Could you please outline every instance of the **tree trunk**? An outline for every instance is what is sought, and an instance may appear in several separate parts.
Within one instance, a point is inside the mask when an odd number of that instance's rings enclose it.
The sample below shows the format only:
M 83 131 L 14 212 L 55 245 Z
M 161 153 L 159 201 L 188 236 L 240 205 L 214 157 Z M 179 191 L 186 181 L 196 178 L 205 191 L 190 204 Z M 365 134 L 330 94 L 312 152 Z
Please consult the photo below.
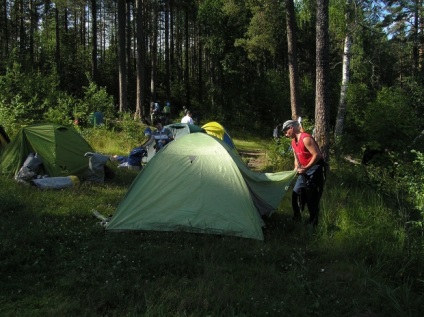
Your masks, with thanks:
M 169 1 L 171 0 L 166 0 L 165 7 L 165 14 L 164 19 L 165 17 L 165 66 L 166 70 L 165 79 L 166 99 L 166 100 L 170 101 L 170 66 L 169 45 Z
M 127 66 L 126 60 L 125 29 L 126 25 L 125 2 L 123 1 L 118 1 L 118 48 L 119 70 L 119 111 L 122 112 L 126 111 L 128 107 L 127 92 Z
M 419 49 L 418 47 L 419 61 L 419 66 L 418 64 L 420 74 L 423 72 L 424 68 L 424 14 L 421 9 L 419 12 L 419 24 L 418 29 L 419 27 L 418 36 L 418 43 Z M 417 0 L 418 2 L 418 7 L 422 9 L 423 4 L 423 0 Z
M 55 20 L 56 24 L 55 31 L 55 38 L 56 44 L 55 57 L 56 67 L 59 74 L 60 74 L 60 30 L 59 11 L 59 10 L 56 6 L 55 11 Z
M 3 0 L 5 1 L 2 1 L 2 11 L 1 13 L 3 18 L 2 20 L 2 24 L 0 25 L 1 29 L 2 36 L 1 37 L 2 41 L 1 46 L 1 54 L 0 58 L 4 61 L 5 61 L 9 51 L 9 26 L 7 12 L 7 1 Z
M 25 27 L 25 18 L 24 1 L 20 0 L 19 5 L 19 45 L 20 63 L 24 65 L 26 40 Z
M 347 92 L 350 79 L 350 69 L 351 47 L 351 41 L 350 18 L 350 12 L 351 0 L 346 0 L 347 7 L 345 16 L 346 22 L 346 32 L 344 44 L 342 76 L 341 89 L 335 128 L 334 135 L 335 142 L 337 142 L 340 138 L 343 133 L 345 116 L 346 112 L 346 104 Z
M 301 115 L 301 100 L 299 90 L 300 85 L 298 68 L 297 57 L 297 50 L 296 19 L 293 0 L 285 0 L 286 8 L 286 24 L 287 32 L 288 54 L 288 63 L 289 71 L 290 87 L 291 107 L 292 119 L 297 120 Z
M 329 35 L 328 31 L 329 23 L 329 0 L 323 0 L 321 1 L 317 1 L 316 10 L 316 79 L 315 132 L 314 136 L 326 160 L 329 159 L 330 132 L 329 131 L 329 95 L 328 91 L 329 69 Z
M 151 102 L 155 102 L 157 97 L 156 86 L 157 63 L 157 51 L 158 29 L 158 9 L 156 5 L 154 5 L 153 8 L 152 34 L 151 45 L 151 83 L 150 87 L 151 97 Z
M 130 73 L 133 68 L 132 67 L 133 62 L 132 61 L 131 54 L 132 50 L 131 49 L 132 45 L 132 41 L 131 30 L 132 30 L 131 23 L 131 1 L 126 1 L 126 26 L 127 24 L 126 31 L 126 52 L 127 72 L 127 83 L 130 83 L 129 79 Z
M 97 84 L 97 31 L 97 5 L 96 0 L 91 0 L 92 18 L 92 54 L 91 58 L 92 60 L 92 71 L 91 73 L 93 82 Z
M 198 99 L 201 105 L 202 104 L 203 104 L 203 55 L 203 49 L 202 34 L 202 30 L 201 25 L 198 25 L 198 76 Z
M 170 81 L 172 85 L 172 83 L 174 79 L 175 64 L 174 45 L 174 2 L 173 0 L 169 0 L 170 2 L 170 58 Z
M 186 92 L 186 107 L 190 107 L 190 88 L 189 67 L 189 8 L 186 8 L 185 17 L 185 33 L 184 31 L 185 37 L 185 48 L 184 46 L 185 52 L 185 67 L 184 76 Z
M 33 0 L 30 0 L 29 4 L 30 18 L 30 22 L 29 41 L 29 52 L 31 68 L 34 66 L 34 33 L 36 28 L 37 18 L 36 11 L 36 7 L 34 4 Z
M 136 104 L 135 119 L 140 119 L 141 116 L 146 117 L 147 113 L 146 109 L 143 107 L 144 95 L 145 69 L 145 47 L 143 19 L 143 0 L 136 0 L 136 28 L 137 26 L 136 35 L 137 39 L 136 40 L 137 46 L 136 57 L 136 61 L 137 69 L 136 67 L 137 76 L 136 99 Z
M 414 0 L 414 10 L 413 31 L 413 58 L 412 73 L 414 77 L 415 75 L 416 77 L 418 68 L 419 62 L 419 48 L 418 50 L 419 44 L 419 40 L 418 42 L 419 36 L 419 8 L 419 0 Z

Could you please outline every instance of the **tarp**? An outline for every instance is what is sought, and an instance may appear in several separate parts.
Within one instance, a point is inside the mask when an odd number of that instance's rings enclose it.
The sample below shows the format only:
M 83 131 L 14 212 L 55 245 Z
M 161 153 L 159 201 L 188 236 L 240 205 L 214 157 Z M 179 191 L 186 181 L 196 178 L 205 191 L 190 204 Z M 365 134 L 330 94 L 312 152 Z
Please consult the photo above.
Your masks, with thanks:
M 36 153 L 43 163 L 44 172 L 50 177 L 54 177 L 74 175 L 82 178 L 87 172 L 89 164 L 88 158 L 83 156 L 87 152 L 93 152 L 92 148 L 88 143 L 75 129 L 55 124 L 33 124 L 25 127 L 21 129 L 11 143 L 6 146 L 0 157 L 0 172 L 4 174 L 16 174 L 30 153 Z
M 220 139 L 204 133 L 192 133 L 173 141 L 155 155 L 136 178 L 120 203 L 106 229 L 108 231 L 136 230 L 183 231 L 228 235 L 263 240 L 262 221 L 261 215 L 269 215 L 277 208 L 295 175 L 294 171 L 275 173 L 259 173 L 248 170 L 236 152 Z

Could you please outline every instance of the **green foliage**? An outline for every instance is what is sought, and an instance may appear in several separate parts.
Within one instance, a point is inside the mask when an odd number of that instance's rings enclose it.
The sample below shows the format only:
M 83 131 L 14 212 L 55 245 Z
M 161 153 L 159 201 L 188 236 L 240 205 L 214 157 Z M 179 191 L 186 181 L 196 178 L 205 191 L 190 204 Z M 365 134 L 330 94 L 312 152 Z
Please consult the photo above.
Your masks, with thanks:
M 424 176 L 422 172 L 424 169 L 424 154 L 413 150 L 412 153 L 416 154 L 416 158 L 413 163 L 414 163 L 413 167 L 414 167 L 409 176 L 411 177 L 410 181 L 409 192 L 416 197 L 414 199 L 416 207 L 421 211 L 424 218 Z
M 279 46 L 279 40 L 281 36 L 279 30 L 284 29 L 285 25 L 283 25 L 284 20 L 283 13 L 278 2 L 266 0 L 261 2 L 255 1 L 247 1 L 247 6 L 251 13 L 252 17 L 244 38 L 236 40 L 235 44 L 244 47 L 248 54 L 249 59 L 256 61 L 263 61 L 264 55 L 266 53 L 270 54 L 270 56 L 276 56 Z
M 54 106 L 58 92 L 57 87 L 58 83 L 57 76 L 54 71 L 48 76 L 44 75 L 39 72 L 23 72 L 19 64 L 14 63 L 12 67 L 7 70 L 6 74 L 0 77 L 0 119 L 6 127 L 11 130 L 15 130 L 20 125 L 40 121 L 48 108 Z
M 292 140 L 286 138 L 282 138 L 277 141 L 273 140 L 269 142 L 268 149 L 268 155 L 270 163 L 274 172 L 288 170 L 292 170 L 294 167 L 294 158 L 290 143 Z
M 46 76 L 38 72 L 26 73 L 21 71 L 19 64 L 15 64 L 7 72 L 4 76 L 0 76 L 0 120 L 5 127 L 10 131 L 16 131 L 23 125 L 29 124 L 34 122 L 45 121 L 67 125 L 73 124 L 72 116 L 79 120 L 79 125 L 87 123 L 90 114 L 95 111 L 101 111 L 104 115 L 105 120 L 112 120 L 115 116 L 113 97 L 108 94 L 105 88 L 100 88 L 91 82 L 84 89 L 84 95 L 82 99 L 74 97 L 58 89 L 58 80 L 57 75 L 53 72 L 50 76 Z
M 0 123 L 8 130 L 11 135 L 13 135 L 19 130 L 22 125 L 29 124 L 33 122 L 33 118 L 26 118 L 27 110 L 26 104 L 23 103 L 20 95 L 16 95 L 15 97 L 10 100 L 0 99 Z
M 75 107 L 74 104 L 78 101 L 73 97 L 62 92 L 58 92 L 57 103 L 55 107 L 49 107 L 45 113 L 44 116 L 45 121 L 65 125 L 74 125 L 73 116 L 73 111 Z
M 419 217 L 413 217 L 408 223 L 410 230 L 410 234 L 416 235 L 421 238 L 421 247 L 424 248 L 424 177 L 423 173 L 424 167 L 424 154 L 413 150 L 412 153 L 416 154 L 416 158 L 413 163 L 413 164 L 402 179 L 402 183 L 405 187 L 410 197 L 409 197 L 413 205 L 419 212 Z
M 378 94 L 376 100 L 369 103 L 365 112 L 364 121 L 362 128 L 364 132 L 368 137 L 369 142 L 377 142 L 381 148 L 389 149 L 398 151 L 402 151 L 412 138 L 419 132 L 418 127 L 418 121 L 414 115 L 414 110 L 411 106 L 410 98 L 404 90 L 395 88 L 383 88 Z
M 144 129 L 147 127 L 139 121 L 134 120 L 133 114 L 129 112 L 121 113 L 119 119 L 116 123 L 116 129 L 121 132 L 120 138 L 128 144 L 135 145 L 130 147 L 132 148 L 136 145 L 140 145 L 145 137 L 144 136 Z
M 109 95 L 104 87 L 98 87 L 94 82 L 90 81 L 89 85 L 86 87 L 84 87 L 84 96 L 79 105 L 79 109 L 85 111 L 84 115 L 88 117 L 90 113 L 98 111 L 102 112 L 106 120 L 110 120 L 114 118 L 115 114 L 113 97 Z

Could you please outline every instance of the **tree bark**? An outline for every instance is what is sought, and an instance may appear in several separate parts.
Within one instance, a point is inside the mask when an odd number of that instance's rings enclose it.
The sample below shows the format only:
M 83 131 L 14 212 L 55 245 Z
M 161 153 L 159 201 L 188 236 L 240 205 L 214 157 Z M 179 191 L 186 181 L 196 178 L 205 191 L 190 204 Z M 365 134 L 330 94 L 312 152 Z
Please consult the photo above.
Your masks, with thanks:
M 317 142 L 325 159 L 329 159 L 330 132 L 329 131 L 329 95 L 328 91 L 329 69 L 329 35 L 328 31 L 329 25 L 329 0 L 316 1 L 316 79 L 315 122 L 315 131 L 314 135 Z
M 300 92 L 300 85 L 298 68 L 297 57 L 297 48 L 296 19 L 293 0 L 285 0 L 286 8 L 286 23 L 287 33 L 288 55 L 288 64 L 289 70 L 290 88 L 291 110 L 293 120 L 297 120 L 301 115 L 301 100 L 299 90 Z
M 56 6 L 55 11 L 55 20 L 56 24 L 55 31 L 55 38 L 56 44 L 55 57 L 56 67 L 59 74 L 60 72 L 60 28 L 59 14 L 59 10 Z
M 132 43 L 131 28 L 132 30 L 131 23 L 131 1 L 126 1 L 126 26 L 127 24 L 126 31 L 126 52 L 127 70 L 128 68 L 127 75 L 127 83 L 129 83 L 130 70 L 132 70 L 132 64 L 133 64 L 131 56 L 132 50 Z
M 172 85 L 172 83 L 175 77 L 174 75 L 175 67 L 175 57 L 174 52 L 175 54 L 174 39 L 174 2 L 173 0 L 169 0 L 170 2 L 170 58 L 170 81 Z
M 36 27 L 37 20 L 36 7 L 33 0 L 30 0 L 29 4 L 30 18 L 30 22 L 29 41 L 29 46 L 30 66 L 33 67 L 34 65 L 34 34 Z
M 185 67 L 184 76 L 186 92 L 186 107 L 190 107 L 190 87 L 189 66 L 189 8 L 187 7 L 184 9 L 186 10 L 185 15 L 185 29 L 184 33 L 185 37 L 185 48 L 184 46 L 185 52 Z
M 419 24 L 418 29 L 419 27 L 418 36 L 418 46 L 419 46 L 418 50 L 419 58 L 418 56 L 419 62 L 419 66 L 418 64 L 419 69 L 419 73 L 423 73 L 424 67 L 424 13 L 420 9 L 419 14 Z M 423 0 L 416 0 L 418 1 L 418 5 L 421 9 L 422 8 L 423 4 Z
M 345 16 L 346 22 L 346 33 L 344 43 L 343 59 L 342 74 L 342 78 L 340 96 L 336 121 L 334 136 L 336 142 L 338 141 L 343 133 L 345 116 L 346 112 L 346 104 L 347 92 L 350 79 L 350 71 L 351 49 L 351 45 L 352 39 L 350 27 L 350 12 L 351 0 L 346 1 L 347 7 Z
M 145 47 L 143 19 L 143 0 L 136 0 L 136 25 L 137 29 L 136 36 L 137 37 L 136 42 L 137 43 L 136 60 L 137 83 L 136 92 L 136 104 L 135 119 L 140 119 L 141 116 L 146 117 L 147 115 L 147 110 L 143 107 L 144 95 L 145 69 Z
M 92 69 L 91 73 L 93 82 L 97 84 L 97 75 L 98 77 L 97 70 L 97 5 L 96 0 L 91 0 L 92 20 L 92 57 L 91 55 L 92 63 Z
M 123 1 L 118 1 L 118 48 L 119 70 L 119 111 L 122 112 L 126 111 L 128 107 L 127 92 L 127 77 L 126 48 L 125 29 L 126 25 L 125 2 Z
M 1 26 L 2 37 L 2 41 L 1 45 L 2 53 L 0 57 L 4 62 L 9 51 L 9 26 L 7 12 L 7 3 L 6 1 L 2 1 L 2 11 L 1 13 L 3 17 L 3 22 Z
M 165 5 L 165 17 L 164 15 L 165 21 L 165 67 L 166 71 L 165 78 L 166 100 L 170 101 L 170 93 L 171 95 L 170 88 L 170 64 L 169 43 L 169 16 L 170 6 L 169 4 L 170 0 L 166 0 Z
M 151 102 L 155 102 L 157 98 L 156 85 L 157 63 L 157 51 L 158 29 L 158 7 L 154 3 L 153 8 L 152 30 L 151 49 L 151 79 L 150 86 L 151 98 Z

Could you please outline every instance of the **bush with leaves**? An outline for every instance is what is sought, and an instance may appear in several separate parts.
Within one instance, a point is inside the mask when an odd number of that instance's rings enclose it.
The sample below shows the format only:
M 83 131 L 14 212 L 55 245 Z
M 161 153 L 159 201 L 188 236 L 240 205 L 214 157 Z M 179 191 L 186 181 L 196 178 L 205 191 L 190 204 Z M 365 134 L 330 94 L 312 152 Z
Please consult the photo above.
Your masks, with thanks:
M 268 156 L 272 167 L 274 171 L 290 170 L 294 168 L 293 161 L 293 152 L 290 144 L 291 140 L 285 138 L 281 138 L 277 141 L 269 142 L 268 151 Z
M 74 97 L 73 97 L 62 92 L 59 92 L 57 100 L 57 106 L 53 107 L 48 108 L 48 109 L 44 115 L 44 119 L 48 122 L 55 123 L 63 125 L 73 125 L 74 121 L 73 110 L 75 106 L 74 105 L 80 101 Z
M 24 125 L 43 120 L 43 115 L 49 108 L 53 108 L 56 104 L 58 93 L 58 79 L 57 74 L 53 72 L 47 76 L 36 71 L 30 73 L 26 72 L 22 72 L 19 64 L 15 63 L 7 69 L 6 74 L 0 77 L 0 119 L 3 125 L 8 129 L 14 131 L 22 125 Z
M 86 87 L 84 87 L 84 95 L 82 99 L 75 106 L 73 110 L 73 114 L 77 120 L 79 120 L 81 125 L 85 125 L 89 122 L 90 114 L 94 112 L 101 112 L 103 115 L 106 122 L 107 122 L 115 118 L 115 114 L 114 103 L 113 97 L 109 95 L 104 87 L 97 86 L 94 82 L 90 81 L 89 85 Z
M 419 131 L 419 119 L 415 115 L 415 110 L 411 104 L 410 96 L 403 89 L 397 88 L 383 88 L 378 94 L 376 100 L 368 104 L 365 111 L 365 115 L 363 124 L 361 128 L 367 138 L 367 144 L 378 144 L 381 149 L 387 149 L 393 151 L 400 152 L 405 150 L 405 145 L 409 143 Z

